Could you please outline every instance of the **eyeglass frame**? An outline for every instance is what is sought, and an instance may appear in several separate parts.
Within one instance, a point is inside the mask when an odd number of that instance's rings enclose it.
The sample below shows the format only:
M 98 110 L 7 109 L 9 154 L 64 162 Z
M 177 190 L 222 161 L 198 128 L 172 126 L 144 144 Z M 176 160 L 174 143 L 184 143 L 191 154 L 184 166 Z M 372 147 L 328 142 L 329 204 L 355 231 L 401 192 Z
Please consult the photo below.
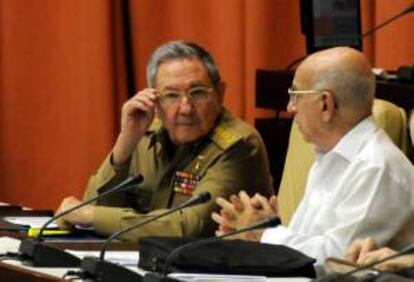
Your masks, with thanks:
M 186 90 L 166 90 L 162 91 L 158 90 L 156 91 L 160 94 L 157 95 L 161 103 L 164 103 L 165 106 L 177 106 L 182 100 L 185 96 L 187 98 L 188 102 L 195 104 L 200 104 L 206 102 L 211 97 L 210 93 L 216 88 L 200 85 L 199 86 L 195 86 Z M 192 98 L 190 94 L 193 90 L 197 89 L 201 89 L 201 88 L 205 90 L 207 95 L 203 99 L 199 100 L 195 99 L 194 97 Z M 169 92 L 178 93 L 180 94 L 176 101 L 168 103 L 165 102 L 165 92 Z
M 289 101 L 289 102 L 293 102 L 291 103 L 295 104 L 297 103 L 297 97 L 305 95 L 314 95 L 318 94 L 320 95 L 325 90 L 294 90 L 290 87 L 289 89 L 288 87 Z

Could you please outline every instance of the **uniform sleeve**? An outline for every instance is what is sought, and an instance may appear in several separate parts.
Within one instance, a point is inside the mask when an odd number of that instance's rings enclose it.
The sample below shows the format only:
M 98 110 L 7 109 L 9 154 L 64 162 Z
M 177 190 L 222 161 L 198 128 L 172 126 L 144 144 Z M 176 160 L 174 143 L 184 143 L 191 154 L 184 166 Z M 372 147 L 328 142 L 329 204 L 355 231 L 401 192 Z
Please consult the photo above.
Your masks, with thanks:
M 272 192 L 271 180 L 269 172 L 267 157 L 261 140 L 255 137 L 250 137 L 242 139 L 233 146 L 224 152 L 215 162 L 211 164 L 203 178 L 199 182 L 196 189 L 197 193 L 207 191 L 211 193 L 212 199 L 209 203 L 186 209 L 151 223 L 128 233 L 123 238 L 131 241 L 135 241 L 141 237 L 152 236 L 171 236 L 186 237 L 211 236 L 216 227 L 211 219 L 211 213 L 219 208 L 215 203 L 215 198 L 219 196 L 227 198 L 232 194 L 244 189 L 250 194 L 257 192 L 269 196 Z M 156 210 L 144 215 L 136 213 L 130 209 L 105 207 L 96 207 L 94 225 L 97 230 L 106 233 L 113 233 L 113 232 L 159 214 L 166 210 Z
M 97 172 L 90 177 L 86 190 L 85 190 L 83 199 L 87 200 L 97 195 L 98 191 L 103 192 L 115 186 L 123 181 L 127 178 L 129 174 L 130 160 L 121 166 L 115 168 L 111 163 L 111 153 L 104 161 L 101 165 Z M 115 206 L 126 206 L 125 196 L 121 193 L 120 193 L 109 196 L 108 198 L 99 200 L 98 203 L 100 205 Z
M 309 236 L 295 232 L 291 228 L 279 227 L 266 230 L 260 240 L 265 243 L 284 244 L 301 251 L 308 255 L 317 259 L 320 265 L 327 256 L 343 257 L 347 246 L 356 238 L 371 237 L 381 244 L 386 243 L 401 229 L 410 216 L 410 193 L 406 183 L 392 177 L 383 169 L 361 167 L 352 178 L 347 181 L 346 189 L 337 205 L 331 208 L 331 212 L 326 214 L 326 218 L 317 220 L 311 223 L 316 226 L 329 225 L 328 229 L 315 236 Z

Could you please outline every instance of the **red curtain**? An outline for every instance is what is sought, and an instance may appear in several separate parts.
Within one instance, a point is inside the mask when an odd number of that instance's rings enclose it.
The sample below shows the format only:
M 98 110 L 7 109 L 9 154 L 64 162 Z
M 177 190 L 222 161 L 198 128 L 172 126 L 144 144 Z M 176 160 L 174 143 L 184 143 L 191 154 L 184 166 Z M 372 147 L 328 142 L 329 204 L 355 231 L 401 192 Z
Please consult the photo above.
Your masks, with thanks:
M 267 114 L 255 108 L 254 87 L 256 69 L 283 69 L 293 60 L 305 54 L 304 39 L 300 32 L 299 1 L 279 0 L 134 0 L 127 1 L 110 0 L 0 0 L 0 201 L 18 203 L 39 208 L 55 208 L 63 196 L 72 195 L 81 196 L 88 177 L 99 164 L 111 148 L 117 134 L 119 119 L 119 110 L 128 93 L 129 78 L 127 68 L 129 62 L 137 90 L 145 86 L 145 68 L 149 55 L 156 46 L 168 40 L 181 39 L 195 41 L 207 48 L 216 59 L 227 85 L 225 104 L 233 112 L 253 124 L 255 117 Z M 413 15 L 408 15 L 364 41 L 366 53 L 377 66 L 393 70 L 400 65 L 413 63 L 413 44 L 409 33 L 413 24 Z M 411 0 L 362 0 L 363 28 L 367 30 L 411 4 Z
M 88 176 L 111 147 L 117 130 L 119 102 L 121 96 L 127 97 L 122 81 L 122 53 L 117 46 L 119 40 L 116 29 L 120 27 L 113 22 L 119 9 L 112 1 L 95 0 L 91 1 L 35 0 L 22 1 L 2 0 L 0 4 L 0 79 L 0 127 L 1 131 L 0 144 L 0 201 L 17 203 L 37 207 L 55 207 L 62 196 L 72 194 L 80 195 Z

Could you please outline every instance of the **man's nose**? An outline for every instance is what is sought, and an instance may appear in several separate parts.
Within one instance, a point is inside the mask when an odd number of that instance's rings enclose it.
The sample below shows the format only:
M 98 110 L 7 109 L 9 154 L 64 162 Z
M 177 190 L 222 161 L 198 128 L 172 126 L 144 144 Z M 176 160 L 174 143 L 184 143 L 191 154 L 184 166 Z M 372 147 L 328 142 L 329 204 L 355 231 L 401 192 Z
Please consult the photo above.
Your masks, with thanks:
M 290 100 L 287 105 L 287 112 L 291 114 L 295 114 L 297 111 L 297 106 L 295 102 L 294 104 L 294 102 Z
M 194 105 L 190 102 L 188 97 L 187 96 L 183 96 L 179 103 L 179 112 L 185 114 L 191 113 L 193 110 Z

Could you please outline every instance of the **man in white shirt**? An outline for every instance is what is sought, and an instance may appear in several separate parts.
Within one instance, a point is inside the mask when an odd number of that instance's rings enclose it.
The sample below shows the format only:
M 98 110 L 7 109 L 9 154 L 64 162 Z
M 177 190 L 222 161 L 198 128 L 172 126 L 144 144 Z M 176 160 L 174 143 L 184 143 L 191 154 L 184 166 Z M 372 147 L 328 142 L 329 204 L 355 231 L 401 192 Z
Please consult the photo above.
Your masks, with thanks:
M 300 130 L 306 141 L 314 145 L 316 160 L 309 173 L 303 198 L 288 227 L 281 226 L 239 235 L 244 239 L 257 240 L 266 243 L 287 245 L 317 259 L 320 264 L 329 256 L 342 257 L 348 245 L 356 238 L 369 236 L 383 244 L 393 239 L 412 215 L 414 208 L 414 168 L 404 155 L 375 123 L 372 116 L 372 107 L 375 90 L 375 80 L 369 64 L 363 54 L 353 49 L 345 47 L 338 47 L 315 53 L 302 62 L 295 74 L 292 87 L 289 91 L 290 99 L 287 110 L 294 115 Z M 251 197 L 242 191 L 238 196 L 234 195 L 227 201 L 220 197 L 216 201 L 221 208 L 220 214 L 215 213 L 211 217 L 220 225 L 218 233 L 227 233 L 278 212 L 276 197 L 266 198 L 257 194 Z

